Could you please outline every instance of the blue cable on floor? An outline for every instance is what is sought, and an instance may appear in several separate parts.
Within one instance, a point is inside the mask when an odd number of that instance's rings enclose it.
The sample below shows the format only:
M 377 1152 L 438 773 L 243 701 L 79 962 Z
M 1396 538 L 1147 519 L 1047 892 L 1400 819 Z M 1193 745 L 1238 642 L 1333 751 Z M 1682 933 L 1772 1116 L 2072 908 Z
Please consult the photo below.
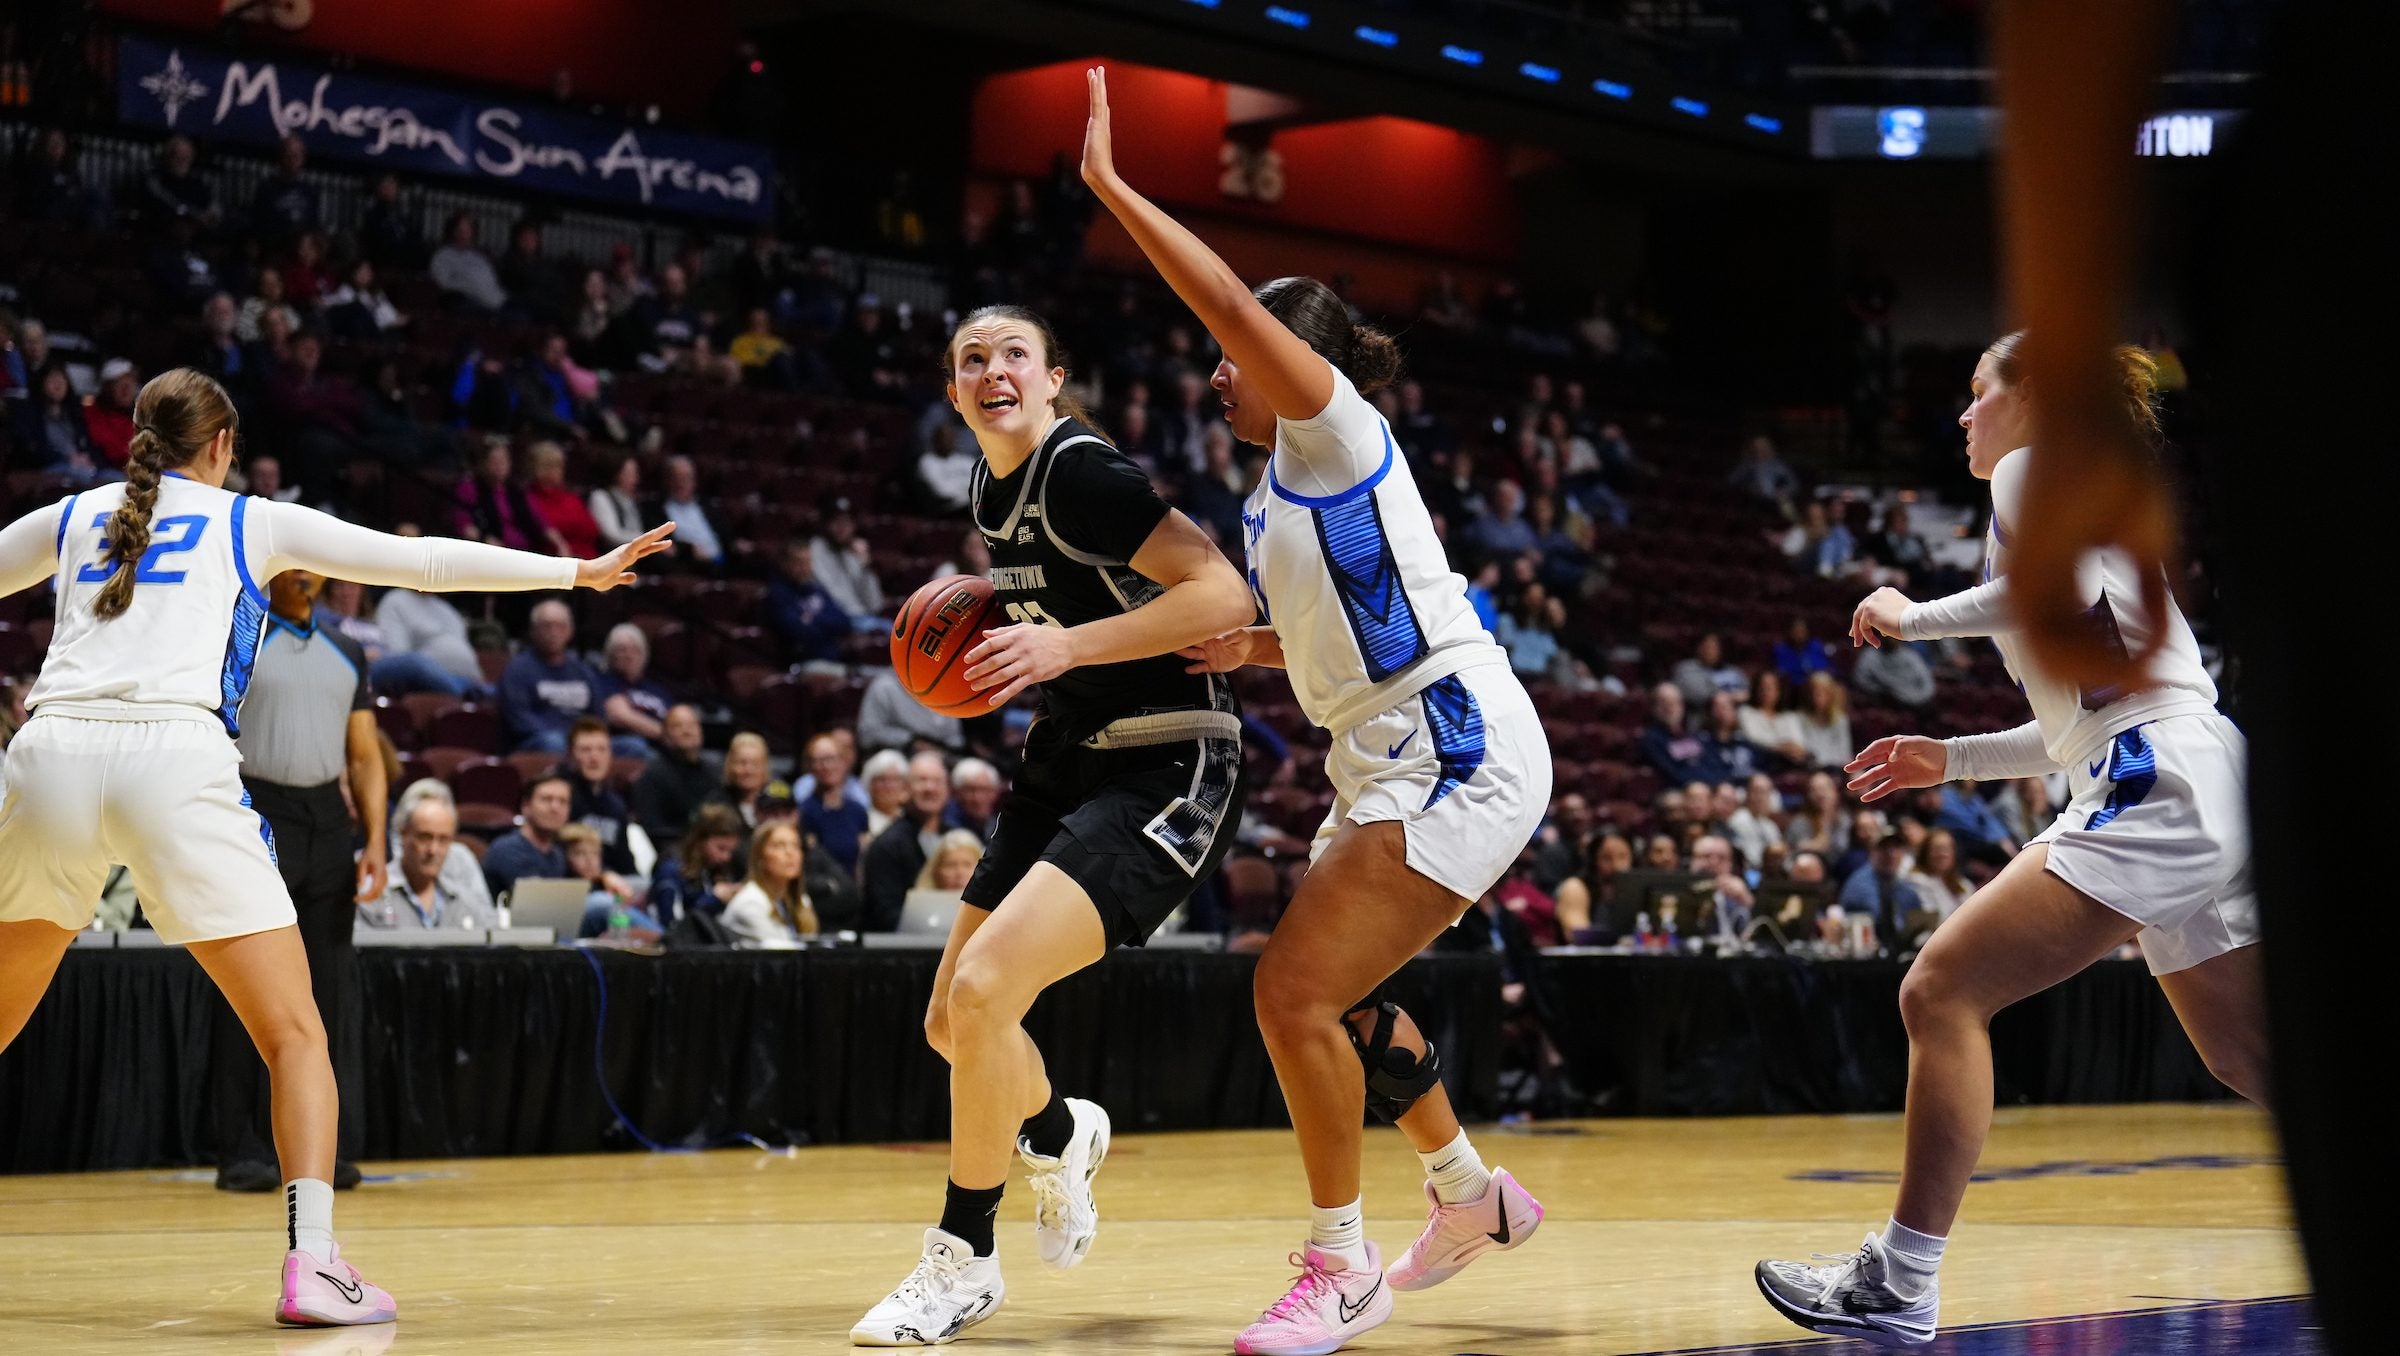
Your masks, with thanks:
M 696 1154 L 707 1150 L 745 1144 L 764 1152 L 789 1157 L 797 1155 L 794 1146 L 772 1146 L 754 1135 L 739 1133 L 702 1146 L 669 1146 L 658 1143 L 641 1130 L 623 1109 L 609 1088 L 604 1061 L 606 1022 L 608 1011 L 608 986 L 605 974 L 591 946 L 579 943 L 576 948 L 593 971 L 598 992 L 598 1003 L 593 1050 L 593 1065 L 596 1084 L 606 1105 L 618 1124 L 637 1142 L 651 1152 L 663 1154 Z

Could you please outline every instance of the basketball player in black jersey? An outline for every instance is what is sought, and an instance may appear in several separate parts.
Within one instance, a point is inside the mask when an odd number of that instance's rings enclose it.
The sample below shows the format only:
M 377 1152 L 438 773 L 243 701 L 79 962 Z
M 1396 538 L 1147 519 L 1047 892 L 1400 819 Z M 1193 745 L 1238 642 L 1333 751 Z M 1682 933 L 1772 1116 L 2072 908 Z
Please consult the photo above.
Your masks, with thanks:
M 1191 520 L 1160 501 L 1144 473 L 1093 430 L 1062 390 L 1066 374 L 1057 343 L 1042 318 L 1020 307 L 984 307 L 962 320 L 946 351 L 950 399 L 980 443 L 970 512 L 991 553 L 995 603 L 1007 620 L 964 657 L 968 676 L 996 708 L 1038 683 L 1042 709 L 1026 735 L 1021 772 L 961 907 L 938 969 L 926 1024 L 929 1041 L 952 1065 L 952 1138 L 946 1207 L 911 1275 L 851 1330 L 854 1344 L 938 1345 L 991 1315 L 1004 1297 L 992 1226 L 1009 1168 L 1012 1136 L 1032 1171 L 1038 1254 L 1059 1269 L 1081 1261 L 1097 1229 L 1089 1182 L 1107 1149 L 1109 1126 L 1101 1107 L 1056 1095 L 1020 1019 L 1042 990 L 1122 944 L 1140 945 L 1222 860 L 1242 815 L 1239 709 L 1223 675 L 1190 673 L 1175 653 L 1256 618 L 1245 580 Z

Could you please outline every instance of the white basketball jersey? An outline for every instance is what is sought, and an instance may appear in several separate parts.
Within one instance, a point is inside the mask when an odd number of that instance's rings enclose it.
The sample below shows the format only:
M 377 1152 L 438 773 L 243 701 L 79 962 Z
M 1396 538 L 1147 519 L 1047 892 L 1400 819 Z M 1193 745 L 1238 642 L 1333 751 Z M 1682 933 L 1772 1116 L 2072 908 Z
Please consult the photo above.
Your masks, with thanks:
M 103 559 L 106 523 L 126 498 L 123 483 L 96 488 L 65 500 L 59 511 L 56 625 L 46 660 L 26 702 L 30 708 L 50 703 L 202 708 L 217 713 L 229 731 L 235 731 L 238 707 L 247 687 L 268 611 L 263 582 L 252 577 L 244 524 L 257 502 L 171 474 L 162 482 L 154 509 L 150 545 L 138 563 L 131 604 L 123 614 L 105 621 L 93 614 L 92 601 L 116 567 Z
M 2010 626 L 1996 627 L 1993 636 L 2009 671 L 2027 697 L 2049 755 L 2063 766 L 2093 755 L 2116 733 L 2151 719 L 2214 710 L 2218 691 L 2203 665 L 2192 631 L 2170 594 L 2166 600 L 2166 615 L 2155 623 L 2139 611 L 2142 594 L 2136 565 L 2128 553 L 2114 549 L 2088 553 L 2078 570 L 2078 593 L 2088 604 L 2085 617 L 2120 655 L 2139 650 L 2162 625 L 2165 633 L 2148 666 L 2151 684 L 2135 689 L 2118 687 L 2086 691 L 2073 684 L 2043 675 L 2026 656 L 2023 643 Z M 2002 457 L 1991 480 L 1994 510 L 1987 541 L 1985 580 L 2005 577 L 2010 546 L 2018 522 L 2029 453 L 2021 448 Z
M 1280 420 L 1266 475 L 1244 505 L 1244 528 L 1249 579 L 1266 620 L 1278 633 L 1297 700 L 1313 724 L 1341 733 L 1450 673 L 1507 659 L 1467 602 L 1465 580 L 1450 569 L 1442 542 L 1385 420 L 1336 369 L 1333 396 L 1324 411 L 1308 421 Z

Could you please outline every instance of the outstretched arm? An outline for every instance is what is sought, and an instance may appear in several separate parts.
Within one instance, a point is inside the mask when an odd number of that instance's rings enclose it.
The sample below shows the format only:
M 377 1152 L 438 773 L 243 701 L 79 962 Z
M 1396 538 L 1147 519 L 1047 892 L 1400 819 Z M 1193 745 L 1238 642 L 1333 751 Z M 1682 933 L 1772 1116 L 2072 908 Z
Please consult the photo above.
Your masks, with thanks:
M 299 504 L 251 500 L 248 523 L 260 581 L 293 567 L 334 578 L 427 591 L 523 591 L 582 587 L 601 591 L 634 581 L 631 565 L 664 549 L 674 524 L 667 523 L 602 556 L 581 561 L 453 539 L 397 537 L 353 525 Z
M 1090 108 L 1082 171 L 1085 182 L 1128 232 L 1168 284 L 1194 313 L 1281 419 L 1309 420 L 1323 412 L 1334 396 L 1333 368 L 1255 300 L 1249 287 L 1199 239 L 1126 184 L 1116 173 L 1104 70 L 1096 66 L 1087 72 Z

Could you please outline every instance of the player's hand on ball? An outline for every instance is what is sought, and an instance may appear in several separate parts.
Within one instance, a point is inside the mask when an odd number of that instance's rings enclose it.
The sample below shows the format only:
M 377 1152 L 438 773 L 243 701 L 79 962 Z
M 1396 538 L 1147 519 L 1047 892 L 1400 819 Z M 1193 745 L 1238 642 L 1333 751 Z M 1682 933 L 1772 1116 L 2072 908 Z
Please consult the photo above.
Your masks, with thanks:
M 1222 635 L 1175 652 L 1181 657 L 1194 661 L 1186 666 L 1186 673 L 1221 673 L 1233 671 L 1249 663 L 1253 640 L 1247 628 L 1238 628 Z
M 1081 171 L 1085 184 L 1096 189 L 1116 177 L 1104 68 L 1096 66 L 1086 70 L 1090 105 Z
M 1029 623 L 996 628 L 986 632 L 981 642 L 965 656 L 967 680 L 979 691 L 997 690 L 987 699 L 987 707 L 1002 707 L 1029 686 L 1059 676 L 1076 665 L 1075 644 L 1067 630 L 1058 626 Z
M 635 563 L 668 549 L 668 540 L 676 525 L 669 521 L 601 556 L 578 563 L 576 586 L 601 591 L 635 582 L 636 576 L 630 570 Z
M 1863 645 L 1880 648 L 1881 637 L 1900 638 L 1902 614 L 1912 601 L 1893 587 L 1880 587 L 1870 594 L 1856 607 L 1851 627 L 1851 636 L 1854 646 Z
M 1938 785 L 1945 780 L 1947 755 L 1941 740 L 1903 735 L 1877 739 L 1843 767 L 1851 775 L 1847 787 L 1867 803 L 1879 800 L 1897 791 Z

